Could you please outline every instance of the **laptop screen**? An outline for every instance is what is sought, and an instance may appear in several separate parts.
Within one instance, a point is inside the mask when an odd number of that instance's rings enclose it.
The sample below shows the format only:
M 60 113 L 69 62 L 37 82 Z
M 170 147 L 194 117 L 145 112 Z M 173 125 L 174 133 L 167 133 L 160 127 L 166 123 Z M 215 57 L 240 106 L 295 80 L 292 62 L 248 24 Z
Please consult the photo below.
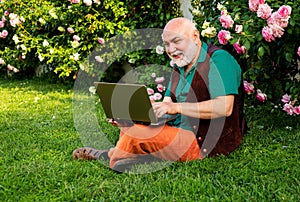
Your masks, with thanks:
M 120 119 L 123 120 L 131 120 L 135 122 L 156 123 L 157 119 L 152 108 L 152 105 L 150 101 L 149 96 L 147 92 L 146 86 L 137 84 L 110 83 L 102 82 L 95 82 L 96 87 L 96 91 L 101 101 L 102 106 L 107 118 L 112 118 L 116 120 Z

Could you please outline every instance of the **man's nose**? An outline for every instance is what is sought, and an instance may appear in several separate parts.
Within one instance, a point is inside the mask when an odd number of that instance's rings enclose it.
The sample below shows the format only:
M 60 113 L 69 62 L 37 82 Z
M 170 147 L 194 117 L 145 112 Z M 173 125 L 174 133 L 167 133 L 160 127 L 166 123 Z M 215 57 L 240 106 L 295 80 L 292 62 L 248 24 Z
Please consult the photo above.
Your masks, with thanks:
M 171 45 L 170 43 L 169 48 L 169 52 L 172 53 L 176 51 L 176 49 L 175 45 Z

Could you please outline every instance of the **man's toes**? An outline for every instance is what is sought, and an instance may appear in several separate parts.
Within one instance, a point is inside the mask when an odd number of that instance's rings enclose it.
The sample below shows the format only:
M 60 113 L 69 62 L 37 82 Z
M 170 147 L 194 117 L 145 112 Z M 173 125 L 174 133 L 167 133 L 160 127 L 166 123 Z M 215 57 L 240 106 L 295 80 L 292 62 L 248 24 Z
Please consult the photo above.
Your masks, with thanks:
M 72 155 L 74 160 L 75 160 L 79 159 L 80 155 L 80 149 L 77 149 L 73 151 L 73 155 Z

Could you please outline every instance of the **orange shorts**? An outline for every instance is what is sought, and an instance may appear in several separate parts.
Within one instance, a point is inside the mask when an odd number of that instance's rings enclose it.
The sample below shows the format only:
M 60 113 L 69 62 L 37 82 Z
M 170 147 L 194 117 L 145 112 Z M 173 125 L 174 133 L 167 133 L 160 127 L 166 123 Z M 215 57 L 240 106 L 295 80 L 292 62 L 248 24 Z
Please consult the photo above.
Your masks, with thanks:
M 136 124 L 131 127 L 122 127 L 120 133 L 120 137 L 117 143 L 115 148 L 111 149 L 108 154 L 110 158 L 110 166 L 112 167 L 117 160 L 128 158 L 132 158 L 146 154 L 150 154 L 154 156 L 165 160 L 176 161 L 187 161 L 199 159 L 203 159 L 201 155 L 199 147 L 194 133 L 191 131 L 166 125 L 157 127 L 148 126 Z

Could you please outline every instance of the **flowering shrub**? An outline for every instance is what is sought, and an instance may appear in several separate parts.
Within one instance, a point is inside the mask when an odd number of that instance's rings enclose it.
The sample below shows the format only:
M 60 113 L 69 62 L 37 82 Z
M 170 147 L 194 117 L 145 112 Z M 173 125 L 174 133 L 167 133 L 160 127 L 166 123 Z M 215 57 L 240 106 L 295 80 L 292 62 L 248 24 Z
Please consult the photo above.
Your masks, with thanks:
M 157 77 L 156 73 L 152 73 L 151 76 L 155 83 L 151 82 L 152 83 L 147 83 L 147 90 L 150 100 L 155 101 L 161 101 L 163 99 L 164 93 L 166 90 L 166 86 L 165 78 L 163 77 Z
M 254 87 L 253 83 L 250 83 L 246 81 L 243 82 L 245 92 L 247 95 L 251 95 L 255 93 L 256 91 L 256 95 L 255 98 L 259 101 L 263 103 L 267 100 L 267 95 L 264 93 L 259 89 L 255 90 L 255 85 Z
M 132 0 L 69 0 L 58 1 L 16 0 L 12 1 L 4 0 L 0 0 L 0 69 L 4 69 L 9 71 L 13 69 L 30 74 L 38 66 L 45 66 L 49 71 L 54 72 L 61 77 L 68 77 L 75 76 L 79 67 L 95 47 L 104 44 L 106 40 L 116 35 L 121 34 L 127 31 L 141 28 L 152 27 L 158 28 L 163 26 L 168 20 L 179 14 L 178 9 L 180 5 L 177 0 L 173 0 L 149 2 L 140 3 Z M 135 53 L 135 57 L 145 58 L 143 53 Z M 164 7 L 170 7 L 166 13 Z
M 265 103 L 267 98 L 273 102 L 279 102 L 282 95 L 286 93 L 293 95 L 297 98 L 300 94 L 300 53 L 300 13 L 299 0 L 294 1 L 288 0 L 281 1 L 269 0 L 250 0 L 232 1 L 210 0 L 192 0 L 194 20 L 201 32 L 201 36 L 203 40 L 220 46 L 232 53 L 238 61 L 243 69 L 245 82 L 244 85 L 247 94 L 251 95 L 255 92 L 254 86 L 257 88 L 255 97 L 258 100 Z
M 296 106 L 295 105 L 297 101 L 297 99 L 296 99 L 292 101 L 291 100 L 291 96 L 287 94 L 283 95 L 281 100 L 284 105 L 283 104 L 283 109 L 287 114 L 291 115 L 296 114 L 294 115 L 299 115 L 300 113 L 300 105 Z

